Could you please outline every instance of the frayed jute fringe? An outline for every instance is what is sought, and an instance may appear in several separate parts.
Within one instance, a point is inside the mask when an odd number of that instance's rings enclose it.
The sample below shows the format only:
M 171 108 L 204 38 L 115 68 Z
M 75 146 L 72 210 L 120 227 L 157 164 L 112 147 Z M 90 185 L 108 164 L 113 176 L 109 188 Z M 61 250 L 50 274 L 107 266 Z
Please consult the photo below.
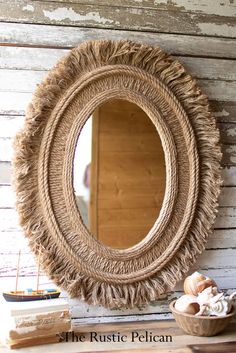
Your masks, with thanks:
M 157 47 L 152 47 L 127 41 L 104 41 L 86 42 L 74 49 L 51 70 L 43 83 L 38 86 L 32 102 L 27 111 L 24 128 L 15 138 L 14 181 L 17 198 L 17 209 L 20 216 L 20 222 L 29 241 L 29 245 L 36 256 L 40 254 L 43 268 L 55 283 L 66 290 L 73 297 L 77 297 L 91 304 L 100 304 L 107 307 L 131 307 L 148 303 L 174 287 L 176 283 L 184 276 L 199 254 L 204 250 L 207 239 L 211 232 L 217 210 L 221 182 L 220 171 L 221 152 L 219 145 L 219 133 L 216 127 L 215 120 L 209 110 L 207 97 L 200 91 L 195 81 L 185 70 L 181 64 Z M 84 225 L 77 207 L 73 191 L 73 158 L 78 137 L 83 126 L 96 107 L 111 99 L 125 99 L 136 104 L 144 110 L 153 122 L 160 136 L 165 155 L 166 171 L 166 191 L 161 211 L 157 220 L 148 234 L 142 241 L 131 248 L 123 250 L 112 249 L 99 242 L 92 236 Z

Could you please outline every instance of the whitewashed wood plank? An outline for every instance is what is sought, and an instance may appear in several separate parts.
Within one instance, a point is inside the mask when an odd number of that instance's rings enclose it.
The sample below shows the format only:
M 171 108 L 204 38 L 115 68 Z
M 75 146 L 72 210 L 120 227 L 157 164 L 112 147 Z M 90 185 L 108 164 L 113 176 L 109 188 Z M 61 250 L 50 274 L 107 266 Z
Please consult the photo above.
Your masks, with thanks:
M 16 273 L 16 269 L 18 256 L 17 254 L 15 255 L 9 254 L 7 255 L 1 255 L 0 258 L 0 277 L 5 277 L 14 276 Z M 30 275 L 35 275 L 37 272 L 37 266 L 34 259 L 33 255 L 31 253 L 26 254 L 22 253 L 21 256 L 20 261 L 20 274 L 21 276 Z M 16 243 L 16 248 L 20 249 Z
M 0 185 L 0 208 L 14 208 L 15 200 L 15 194 L 11 185 Z M 221 192 L 219 203 L 221 207 L 225 208 L 226 207 L 234 207 L 236 198 L 236 187 L 222 187 Z
M 6 94 L 6 92 L 27 93 L 32 93 L 35 89 L 37 84 L 41 82 L 46 76 L 46 71 L 19 70 L 0 70 L 0 91 Z M 235 101 L 235 96 L 234 92 L 236 91 L 236 81 L 231 82 L 231 81 L 200 79 L 198 79 L 198 84 L 211 100 L 231 101 Z
M 20 290 L 24 290 L 28 288 L 36 288 L 37 284 L 36 277 L 35 275 L 33 276 L 29 276 L 25 277 L 21 276 L 19 278 L 18 285 L 18 289 Z M 14 290 L 15 286 L 15 273 L 13 276 L 9 277 L 0 277 L 0 292 Z M 40 289 L 47 288 L 55 288 L 55 286 L 52 282 L 52 281 L 48 279 L 48 277 L 44 275 L 40 275 L 39 282 L 39 287 Z
M 14 232 L 18 232 L 22 231 L 20 226 L 19 223 L 19 218 L 17 213 L 15 209 L 7 209 L 3 208 L 5 209 L 0 209 L 0 231 Z
M 154 302 L 150 303 L 150 305 L 131 309 L 127 308 L 121 309 L 107 309 L 100 306 L 92 306 L 85 303 L 76 299 L 68 299 L 71 310 L 72 316 L 74 318 L 87 318 L 106 319 L 100 322 L 105 322 L 111 318 L 120 317 L 121 321 L 125 316 L 140 315 L 142 318 L 144 313 L 149 315 L 157 313 L 169 313 L 169 303 L 173 300 L 181 296 L 183 293 L 174 291 L 163 295 L 163 299 L 160 299 Z M 228 293 L 232 292 L 232 290 L 228 290 Z
M 170 312 L 169 307 L 169 303 L 182 295 L 182 292 L 174 292 L 174 291 L 162 296 L 164 298 L 151 303 L 147 306 L 144 306 L 132 309 L 127 308 L 121 309 L 107 309 L 100 306 L 92 306 L 85 303 L 76 299 L 72 299 L 68 298 L 69 304 L 71 309 L 72 317 L 75 318 L 88 318 L 88 323 L 95 319 L 103 320 L 99 322 L 110 322 L 108 321 L 116 318 L 119 322 L 123 317 L 123 321 L 126 315 L 127 318 L 132 318 L 133 315 L 138 315 L 142 318 L 144 314 L 149 315 L 161 313 L 163 314 Z M 82 322 L 82 320 L 76 320 L 76 322 Z M 228 291 L 230 294 L 231 290 Z
M 13 152 L 11 139 L 9 137 L 14 135 L 23 125 L 24 120 L 23 116 L 13 116 L 5 115 L 0 117 L 0 126 L 5 127 L 0 129 L 0 161 L 9 162 L 12 158 Z M 221 142 L 227 144 L 222 146 L 223 153 L 223 157 L 222 161 L 223 165 L 230 167 L 236 165 L 236 146 L 234 145 L 236 141 L 235 128 L 234 124 L 225 124 L 219 124 L 219 128 L 221 129 Z M 3 105 L 3 109 L 6 108 L 6 103 L 8 104 L 7 111 L 5 110 L 1 111 L 4 113 L 15 113 L 23 114 L 25 110 L 21 110 L 17 111 L 13 109 L 19 109 L 19 105 L 23 105 L 24 102 L 26 107 L 31 99 L 31 94 L 25 93 L 8 93 L 4 92 L 3 97 L 5 94 L 6 100 L 0 101 L 0 106 Z M 229 170 L 231 180 L 235 176 L 234 172 Z M 234 183 L 229 185 L 235 185 Z M 17 100 L 17 104 L 15 103 Z
M 1 92 L 0 109 L 0 115 L 24 115 L 26 109 L 32 98 L 32 93 L 12 92 Z
M 221 275 L 227 269 L 232 270 L 234 274 L 234 279 L 231 275 L 231 283 L 229 287 L 226 287 L 232 289 L 236 288 L 236 284 L 235 275 L 236 277 L 235 261 L 236 249 L 228 249 L 226 250 L 205 250 L 199 258 L 192 268 L 190 272 L 197 270 L 201 272 L 209 272 L 209 269 L 216 269 Z M 0 277 L 8 277 L 15 276 L 16 272 L 17 258 L 17 254 L 9 254 L 5 255 L 1 254 L 0 259 Z M 32 253 L 22 253 L 20 262 L 21 264 L 20 269 L 21 267 L 20 276 L 35 276 L 37 273 L 37 266 L 36 262 Z M 219 281 L 218 277 L 218 282 L 219 287 L 223 288 L 223 282 Z M 41 274 L 44 275 L 43 266 L 42 265 Z M 17 244 L 16 248 L 21 249 Z M 226 261 L 228 256 L 228 262 Z M 181 286 L 182 289 L 182 283 Z
M 32 93 L 36 88 L 37 84 L 39 84 L 45 77 L 47 72 L 45 71 L 41 71 L 21 70 L 0 70 L 0 91 L 5 92 L 15 92 Z
M 236 80 L 236 61 L 218 59 L 206 58 L 199 58 L 185 57 L 177 56 L 178 60 L 184 65 L 186 69 L 193 77 L 198 78 L 204 78 L 220 80 Z
M 13 189 L 11 185 L 0 185 L 0 208 L 14 208 L 15 200 L 15 195 L 13 191 Z M 220 196 L 219 201 L 219 203 L 221 208 L 230 208 L 235 206 L 236 194 L 236 187 L 222 187 Z
M 215 269 L 217 268 L 219 272 L 223 269 L 229 269 L 234 270 L 236 275 L 236 249 L 219 249 L 217 250 L 206 250 L 200 255 L 195 263 L 190 270 L 193 272 L 197 269 L 200 271 L 204 270 L 207 271 L 210 269 Z M 18 251 L 16 253 L 6 254 L 1 254 L 0 259 L 0 277 L 4 277 L 14 276 L 16 270 L 17 258 L 18 257 L 17 253 L 21 248 L 21 244 L 17 243 L 14 248 Z M 35 275 L 37 270 L 35 261 L 34 257 L 32 253 L 22 253 L 21 258 L 21 275 Z M 236 288 L 236 277 L 232 283 L 230 288 Z M 43 272 L 43 265 L 42 267 L 42 274 Z M 218 286 L 221 286 L 220 282 Z
M 191 0 L 193 1 L 185 0 L 173 0 L 170 2 L 167 0 L 117 0 L 114 4 L 108 0 L 99 0 L 99 5 L 104 5 L 124 7 L 134 7 L 160 9 L 168 11 L 174 10 L 182 12 L 200 12 L 205 14 L 209 14 L 227 16 L 231 17 L 236 14 L 235 4 L 226 0 L 208 0 L 206 4 L 206 0 Z M 44 2 L 71 3 L 71 2 L 81 4 L 97 5 L 97 0 L 44 0 Z
M 13 138 L 16 134 L 23 126 L 25 118 L 24 116 L 14 115 L 0 115 L 0 138 Z
M 228 123 L 228 122 L 232 123 L 236 123 L 236 102 L 226 102 L 214 101 L 210 101 L 210 108 L 213 114 L 219 123 Z
M 12 140 L 11 138 L 7 138 L 3 137 L 5 138 L 0 138 L 0 161 L 7 162 L 11 161 L 12 159 L 13 153 Z
M 234 93 L 236 89 L 236 82 L 223 81 L 211 80 L 198 79 L 197 81 L 199 85 L 203 92 L 207 95 L 210 100 L 235 101 L 235 95 Z
M 236 165 L 236 145 L 223 145 L 222 148 L 223 155 L 223 159 L 222 163 L 226 166 L 229 166 Z
M 219 210 L 214 227 L 216 229 L 225 229 L 236 228 L 236 207 L 220 207 Z M 12 208 L 10 209 L 0 209 L 0 215 L 1 219 L 0 226 L 0 231 L 20 231 L 21 229 L 18 223 L 18 216 L 16 211 Z
M 83 41 L 90 40 L 108 39 L 113 40 L 127 39 L 153 45 L 158 45 L 168 52 L 178 55 L 185 55 L 211 57 L 230 58 L 236 58 L 236 41 L 228 38 L 205 37 L 186 35 L 167 34 L 163 33 L 140 32 L 119 30 L 108 30 L 89 28 L 85 28 L 41 25 L 40 27 L 33 24 L 7 23 L 0 23 L 0 42 L 5 43 L 14 43 L 15 45 L 36 46 L 41 46 L 61 48 L 70 48 L 76 46 Z
M 0 68 L 4 69 L 23 70 L 48 70 L 52 68 L 58 60 L 69 52 L 69 50 L 61 49 L 35 48 L 14 47 L 1 46 L 0 49 Z M 189 57 L 177 56 L 176 58 L 182 63 L 193 77 L 202 78 L 228 80 L 236 80 L 236 62 L 233 60 L 227 60 L 221 59 Z
M 9 162 L 0 162 L 0 184 L 10 184 L 11 178 L 11 163 Z
M 221 16 L 213 14 L 206 14 L 198 12 L 183 12 L 158 9 L 158 6 L 152 9 L 136 7 L 133 8 L 113 6 L 101 6 L 98 4 L 92 6 L 85 4 L 66 3 L 62 4 L 39 1 L 29 1 L 19 0 L 16 2 L 12 2 L 8 4 L 4 2 L 1 3 L 1 8 L 0 19 L 3 21 L 12 22 L 48 24 L 56 24 L 73 26 L 120 29 L 129 29 L 141 31 L 144 30 L 155 32 L 169 32 L 171 27 L 171 33 L 184 33 L 188 34 L 231 37 L 236 37 L 234 16 Z M 142 20 L 140 23 L 140 16 L 142 16 Z
M 219 101 L 217 101 L 213 100 L 209 102 L 210 104 L 210 108 L 213 113 L 213 114 L 219 123 L 236 123 L 236 102 L 232 101 L 231 102 Z M 3 110 L 5 106 L 1 106 L 1 104 L 3 104 L 0 99 L 0 115 L 1 114 L 4 114 L 4 116 L 0 116 L 1 121 L 4 125 L 9 124 L 9 122 L 7 123 L 4 119 L 8 119 L 14 119 L 14 115 L 12 111 L 12 107 L 10 104 L 9 108 L 8 106 L 9 112 L 7 110 Z M 18 115 L 24 115 L 25 111 L 16 110 L 18 106 L 15 106 L 16 115 L 15 116 L 16 120 Z M 219 125 L 219 128 L 226 126 L 227 126 L 227 130 L 229 125 Z M 8 98 L 8 93 L 6 93 L 4 98 Z M 30 100 L 30 95 L 26 104 L 27 105 Z M 15 122 L 18 127 L 19 122 L 15 121 Z M 17 96 L 13 98 L 19 99 L 19 97 Z M 1 94 L 2 98 L 4 95 L 2 92 Z M 1 135 L 2 136 L 8 137 L 9 136 Z M 13 93 L 9 93 L 10 96 Z M 1 109 L 2 109 L 2 113 L 1 113 Z M 13 124 L 13 120 L 12 121 Z
M 102 316 L 100 317 L 95 314 L 94 317 L 80 317 L 80 316 L 72 318 L 72 327 L 75 332 L 87 332 L 91 326 L 102 324 L 113 324 L 115 325 L 121 323 L 129 323 L 129 325 L 134 324 L 138 322 L 147 322 L 151 320 L 160 321 L 168 320 L 172 320 L 173 316 L 170 312 L 164 313 L 159 313 L 157 308 L 155 314 L 150 314 L 142 313 L 142 315 L 138 314 L 134 315 L 108 316 Z M 130 347 L 131 350 L 134 347 Z M 126 348 L 127 350 L 127 343 Z M 118 349 L 118 347 L 115 348 Z
M 214 226 L 217 229 L 223 229 L 232 228 L 236 228 L 236 207 L 220 207 L 219 210 Z
M 236 124 L 234 123 L 219 123 L 218 126 L 220 130 L 220 135 L 221 143 L 226 144 L 236 144 Z
M 228 167 L 230 168 L 225 167 L 222 171 L 223 185 L 226 186 L 236 186 L 236 167 Z
M 236 186 L 236 167 L 232 167 L 226 168 L 228 167 L 224 168 L 223 167 L 222 174 L 223 182 L 223 186 Z M 0 172 L 1 170 L 0 177 L 0 184 L 10 184 L 11 182 L 11 173 L 12 171 L 11 166 L 11 162 L 1 162 L 0 160 Z
M 0 185 L 0 208 L 14 208 L 15 202 L 15 195 L 11 186 L 7 185 Z
M 209 239 L 206 245 L 206 248 L 209 249 L 232 248 L 236 248 L 236 229 L 215 229 L 211 237 Z M 235 268 L 236 266 L 236 261 L 235 263 Z
M 0 231 L 0 242 L 1 240 L 0 256 L 2 255 L 6 256 L 10 254 L 15 255 L 13 254 L 18 255 L 17 254 L 20 249 L 22 253 L 30 253 L 30 249 L 28 245 L 28 241 L 26 237 L 24 237 L 24 235 L 23 231 L 15 231 L 10 232 L 4 231 Z M 17 249 L 16 247 L 17 244 Z
M 206 269 L 206 270 L 210 268 L 235 268 L 236 270 L 236 249 L 219 249 L 217 250 L 205 250 L 199 257 L 194 266 L 196 268 Z M 236 284 L 235 282 L 235 286 L 236 288 Z
M 217 285 L 220 290 L 227 290 L 230 292 L 236 289 L 236 268 L 232 268 L 220 269 L 216 268 L 210 269 L 201 269 L 196 266 L 196 264 L 194 264 L 185 277 L 192 274 L 195 271 L 199 271 L 204 275 L 206 276 L 214 279 Z M 178 293 L 179 292 L 183 291 L 183 287 L 184 279 L 183 280 L 177 283 L 174 289 L 174 291 Z
M 13 149 L 12 140 L 11 138 L 0 138 L 0 163 L 3 162 L 10 162 L 12 159 L 14 153 Z M 233 166 L 234 168 L 236 165 L 236 145 L 223 145 L 222 148 L 223 153 L 222 162 L 222 166 L 230 168 Z M 233 180 L 235 180 L 235 176 L 233 172 L 232 171 L 233 177 L 232 175 Z
M 87 333 L 92 331 L 101 332 L 114 332 L 117 328 L 121 329 L 120 324 L 127 326 L 122 328 L 122 332 L 124 330 L 130 332 L 132 327 L 133 330 L 137 330 L 139 324 L 144 324 L 145 329 L 153 327 L 152 331 L 156 328 L 159 321 L 158 328 L 164 321 L 170 331 L 169 333 L 173 332 L 173 328 L 171 328 L 171 325 L 176 325 L 172 313 L 163 313 L 157 312 L 153 314 L 144 313 L 140 316 L 139 314 L 127 316 L 118 316 L 96 317 L 97 316 L 86 318 L 88 317 L 82 318 L 80 317 L 76 318 L 72 318 L 72 327 L 73 331 L 80 333 L 82 332 Z M 199 337 L 186 335 L 180 336 L 175 336 L 175 348 L 168 347 L 168 353 L 181 353 L 188 352 L 183 348 L 182 344 L 179 344 L 177 349 L 176 340 L 185 344 L 191 345 L 195 342 L 197 344 L 204 342 L 199 342 Z M 166 342 L 162 349 L 159 344 L 158 348 L 158 352 L 166 352 Z M 135 347 L 131 344 L 129 348 L 126 343 L 126 351 L 130 348 L 131 350 L 135 348 L 141 348 L 139 343 L 139 347 Z M 147 342 L 141 347 L 144 349 L 143 352 L 147 350 Z M 112 347 L 118 350 L 123 348 L 122 345 L 119 348 L 117 345 Z M 222 336 L 222 342 L 226 342 L 225 338 Z M 233 319 L 231 324 L 235 324 L 235 319 Z M 230 342 L 232 339 L 230 335 L 229 340 Z M 219 342 L 219 336 L 216 341 Z M 96 353 L 98 348 L 96 344 Z M 90 348 L 90 352 L 92 352 L 92 348 Z M 209 343 L 209 337 L 207 342 Z M 216 343 L 213 340 L 212 343 Z M 101 349 L 105 349 L 102 346 Z M 165 329 L 163 327 L 162 331 Z
M 52 68 L 58 60 L 69 52 L 69 49 L 61 49 L 35 48 L 4 46 L 0 46 L 0 68 L 2 69 L 39 70 L 48 70 Z
M 219 202 L 220 206 L 229 207 L 234 207 L 236 203 L 236 187 L 224 187 L 221 189 L 221 193 L 219 198 Z
M 14 245 L 16 243 L 23 253 L 30 253 L 30 250 L 28 246 L 28 242 L 27 238 L 23 236 L 23 231 L 0 231 L 0 238 L 1 244 L 0 255 L 17 254 L 17 250 Z M 213 234 L 210 238 L 206 245 L 206 249 L 212 250 L 236 248 L 236 229 L 225 229 L 223 230 L 214 230 Z
M 77 299 L 69 299 L 69 303 L 72 313 L 72 317 L 87 317 L 87 318 L 95 316 L 98 317 L 102 317 L 131 315 L 146 313 L 150 314 L 158 312 L 169 312 L 168 303 L 181 295 L 181 292 L 173 292 L 162 296 L 163 299 L 160 299 L 155 302 L 153 302 L 148 306 L 143 306 L 138 308 L 128 309 L 130 308 L 116 309 L 107 309 L 101 306 L 91 306 Z
M 231 167 L 225 167 L 222 171 L 223 186 L 236 186 L 236 168 L 235 166 Z M 11 182 L 11 172 L 12 174 L 11 166 L 11 162 L 1 162 L 0 160 L 0 172 L 1 170 L 0 177 L 0 184 L 10 184 Z

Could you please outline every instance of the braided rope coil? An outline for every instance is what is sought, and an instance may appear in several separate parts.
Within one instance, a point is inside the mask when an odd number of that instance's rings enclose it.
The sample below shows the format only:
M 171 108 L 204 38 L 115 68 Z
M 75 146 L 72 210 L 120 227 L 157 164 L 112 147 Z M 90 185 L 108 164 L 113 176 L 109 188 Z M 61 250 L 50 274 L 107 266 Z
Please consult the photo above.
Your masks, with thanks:
M 51 70 L 44 82 L 40 84 L 27 111 L 24 128 L 15 138 L 14 175 L 14 183 L 17 197 L 17 208 L 24 231 L 29 240 L 29 244 L 36 257 L 40 252 L 44 269 L 54 282 L 65 289 L 73 297 L 78 297 L 91 304 L 100 304 L 107 307 L 131 307 L 148 303 L 172 288 L 184 275 L 200 253 L 204 250 L 207 239 L 211 232 L 217 210 L 221 182 L 220 169 L 221 152 L 219 145 L 219 133 L 214 119 L 209 111 L 207 98 L 200 90 L 191 76 L 186 73 L 182 65 L 160 49 L 123 40 L 115 42 L 109 41 L 98 41 L 86 42 L 74 49 Z M 112 98 L 125 99 L 136 104 L 143 109 L 152 121 L 160 136 L 165 155 L 166 173 L 166 191 L 161 211 L 153 227 L 142 241 L 129 249 L 121 250 L 109 248 L 92 237 L 83 223 L 77 208 L 73 191 L 73 161 L 77 139 L 84 124 L 96 107 Z

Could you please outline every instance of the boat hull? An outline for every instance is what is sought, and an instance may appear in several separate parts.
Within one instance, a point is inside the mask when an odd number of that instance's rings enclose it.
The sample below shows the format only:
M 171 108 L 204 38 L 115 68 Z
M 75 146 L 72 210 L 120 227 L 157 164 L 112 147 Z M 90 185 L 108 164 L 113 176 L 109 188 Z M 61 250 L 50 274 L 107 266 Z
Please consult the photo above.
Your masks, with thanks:
M 40 294 L 34 295 L 22 294 L 4 293 L 3 294 L 4 299 L 9 302 L 22 302 L 29 301 L 44 300 L 58 298 L 60 294 L 60 292 L 54 292 L 50 293 Z

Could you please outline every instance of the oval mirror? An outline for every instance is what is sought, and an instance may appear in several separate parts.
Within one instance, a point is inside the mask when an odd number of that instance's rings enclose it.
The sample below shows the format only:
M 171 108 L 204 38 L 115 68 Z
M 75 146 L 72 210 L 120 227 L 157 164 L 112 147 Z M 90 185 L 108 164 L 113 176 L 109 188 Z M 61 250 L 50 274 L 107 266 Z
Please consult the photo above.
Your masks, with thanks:
M 78 140 L 75 154 L 73 170 L 74 189 L 77 205 L 84 223 L 94 237 L 104 244 L 113 248 L 123 249 L 131 247 L 139 242 L 146 236 L 158 217 L 163 201 L 165 189 L 165 170 L 164 153 L 159 135 L 153 123 L 143 110 L 136 105 L 124 100 L 112 100 L 105 103 L 95 110 L 84 126 Z
M 20 221 L 30 246 L 51 279 L 71 296 L 79 298 L 89 304 L 102 305 L 109 308 L 120 307 L 130 308 L 145 305 L 173 289 L 177 281 L 182 279 L 206 245 L 206 240 L 211 233 L 217 211 L 221 182 L 219 134 L 214 118 L 209 110 L 206 96 L 179 62 L 159 48 L 124 40 L 113 41 L 105 40 L 85 42 L 75 48 L 52 69 L 45 80 L 38 86 L 27 112 L 24 128 L 15 138 L 14 179 Z M 163 152 L 158 134 L 160 135 L 165 156 L 165 169 Z M 139 107 L 143 108 L 147 115 Z

